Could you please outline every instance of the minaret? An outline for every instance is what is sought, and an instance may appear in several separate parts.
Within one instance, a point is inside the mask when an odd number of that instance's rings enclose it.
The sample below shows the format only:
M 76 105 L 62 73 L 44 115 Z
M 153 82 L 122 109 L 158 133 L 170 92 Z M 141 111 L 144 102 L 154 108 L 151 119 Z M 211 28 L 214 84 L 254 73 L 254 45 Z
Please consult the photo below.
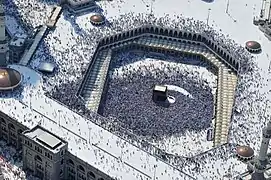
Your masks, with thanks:
M 266 126 L 263 130 L 263 135 L 260 149 L 259 156 L 259 161 L 266 161 L 267 153 L 270 140 L 271 136 L 271 122 L 268 122 L 267 127 Z
M 5 31 L 5 17 L 4 6 L 3 1 L 5 0 L 0 0 L 0 66 L 5 66 L 7 62 L 7 58 L 8 44 Z
M 263 133 L 261 145 L 260 149 L 259 156 L 256 160 L 255 164 L 254 165 L 255 170 L 253 174 L 252 175 L 252 179 L 255 180 L 265 180 L 264 173 L 266 169 L 266 165 L 270 162 L 267 161 L 269 161 L 267 157 L 267 153 L 270 140 L 271 136 L 271 122 L 268 122 L 267 127 L 266 126 L 263 130 Z

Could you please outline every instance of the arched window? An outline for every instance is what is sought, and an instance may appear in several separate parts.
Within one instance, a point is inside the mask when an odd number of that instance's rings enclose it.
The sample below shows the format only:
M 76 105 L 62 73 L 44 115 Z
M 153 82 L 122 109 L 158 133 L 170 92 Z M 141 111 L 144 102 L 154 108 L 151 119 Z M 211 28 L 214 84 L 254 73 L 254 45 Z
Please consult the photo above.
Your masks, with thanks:
M 105 39 L 102 39 L 102 45 L 106 44 L 105 43 Z
M 169 30 L 165 29 L 165 33 L 163 33 L 167 36 L 168 35 L 168 31 Z
M 182 38 L 183 34 L 182 32 L 179 32 L 179 38 Z
M 174 31 L 174 32 L 173 36 L 176 37 L 177 37 L 177 33 L 178 35 L 177 31 Z
M 2 124 L 6 124 L 6 120 L 5 122 L 4 118 L 1 118 L 1 122 Z
M 169 36 L 173 36 L 173 31 L 171 29 L 169 32 Z
M 195 33 L 193 36 L 193 40 L 197 40 L 197 37 Z
M 15 129 L 14 125 L 10 123 L 9 125 L 8 125 L 10 129 Z
M 184 36 L 185 40 L 187 37 L 187 33 L 185 31 Z
M 96 179 L 95 178 L 95 174 L 92 172 L 88 172 L 87 175 L 88 180 Z
M 68 161 L 69 165 L 74 165 L 74 163 L 70 158 Z
M 227 55 L 226 58 L 226 60 L 229 60 L 229 55 Z
M 163 34 L 163 29 L 161 27 L 160 32 L 160 34 Z
M 36 155 L 35 158 L 35 160 L 41 161 L 42 163 L 42 160 L 40 156 L 38 155 Z
M 79 170 L 85 172 L 85 170 L 80 164 L 78 167 Z
M 188 39 L 192 39 L 192 34 L 190 32 L 188 35 Z
M 202 41 L 201 36 L 202 35 L 198 35 L 197 39 L 198 41 Z

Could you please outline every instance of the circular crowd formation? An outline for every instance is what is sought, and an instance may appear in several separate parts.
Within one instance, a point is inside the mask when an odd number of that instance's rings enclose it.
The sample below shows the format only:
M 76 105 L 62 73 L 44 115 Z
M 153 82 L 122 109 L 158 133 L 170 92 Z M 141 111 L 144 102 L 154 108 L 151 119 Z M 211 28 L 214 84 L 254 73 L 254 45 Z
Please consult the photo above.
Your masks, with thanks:
M 103 104 L 103 111 L 101 114 L 107 117 L 112 117 L 120 120 L 126 127 L 131 130 L 137 135 L 146 137 L 147 139 L 156 140 L 165 137 L 175 136 L 180 136 L 184 134 L 188 131 L 202 131 L 210 126 L 213 113 L 213 108 L 214 104 L 212 91 L 203 81 L 183 70 L 186 66 L 179 63 L 180 59 L 175 59 L 167 55 L 167 61 L 148 58 L 129 52 L 118 54 L 113 60 L 116 66 L 113 71 L 108 87 L 107 95 Z M 157 105 L 152 99 L 153 87 L 156 85 L 172 85 L 192 94 L 188 95 L 180 91 L 170 90 L 168 93 L 171 98 L 171 104 L 167 107 Z
M 12 90 L 18 86 L 19 86 L 22 80 L 22 78 L 21 74 L 17 70 L 10 68 L 0 68 L 0 90 Z

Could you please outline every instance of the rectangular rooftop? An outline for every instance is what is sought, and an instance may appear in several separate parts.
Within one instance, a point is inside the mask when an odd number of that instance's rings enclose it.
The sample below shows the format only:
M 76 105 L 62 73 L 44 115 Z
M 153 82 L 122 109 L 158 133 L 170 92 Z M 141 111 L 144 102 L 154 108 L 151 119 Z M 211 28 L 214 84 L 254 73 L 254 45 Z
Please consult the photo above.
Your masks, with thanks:
M 36 126 L 36 127 L 29 131 L 24 132 L 23 134 L 29 138 L 33 140 L 37 143 L 41 144 L 41 145 L 46 147 L 46 148 L 51 150 L 52 151 L 57 151 L 57 148 L 59 148 L 65 145 L 67 143 L 65 142 L 53 134 L 46 130 L 38 126 Z

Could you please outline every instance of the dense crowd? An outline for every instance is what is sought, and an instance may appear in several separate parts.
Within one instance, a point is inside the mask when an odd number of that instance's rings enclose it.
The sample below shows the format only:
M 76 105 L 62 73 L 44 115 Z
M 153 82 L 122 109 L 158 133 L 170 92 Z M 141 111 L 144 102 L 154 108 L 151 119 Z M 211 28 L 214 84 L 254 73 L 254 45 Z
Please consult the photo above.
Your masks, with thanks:
M 4 180 L 26 180 L 24 179 L 33 180 L 38 180 L 38 178 L 32 176 L 31 173 L 23 171 L 22 166 L 22 162 L 21 155 L 22 151 L 17 151 L 14 147 L 10 146 L 5 142 L 4 141 L 0 141 L 0 178 L 4 178 Z
M 261 76 L 256 73 L 258 69 L 254 66 L 251 55 L 247 53 L 243 47 L 229 39 L 223 34 L 214 30 L 203 22 L 184 17 L 180 15 L 171 20 L 168 15 L 158 18 L 148 14 L 138 14 L 131 12 L 122 15 L 122 16 L 109 19 L 105 26 L 99 27 L 91 27 L 89 22 L 76 17 L 65 10 L 63 16 L 59 20 L 57 28 L 47 36 L 38 49 L 31 63 L 31 67 L 36 68 L 42 60 L 56 63 L 58 67 L 53 77 L 43 77 L 44 83 L 43 89 L 52 97 L 56 99 L 104 127 L 146 150 L 175 165 L 182 167 L 195 177 L 207 177 L 211 174 L 214 179 L 220 179 L 224 171 L 225 177 L 233 172 L 238 164 L 234 160 L 230 166 L 222 166 L 235 151 L 224 146 L 215 151 L 211 151 L 193 158 L 184 158 L 167 153 L 159 149 L 155 152 L 152 145 L 142 140 L 140 136 L 145 135 L 161 137 L 174 134 L 183 133 L 183 129 L 197 130 L 207 128 L 210 124 L 213 99 L 209 85 L 200 79 L 196 68 L 193 73 L 186 71 L 175 74 L 177 67 L 173 72 L 171 66 L 161 62 L 159 67 L 148 66 L 141 64 L 142 69 L 135 69 L 130 65 L 121 67 L 114 70 L 109 88 L 109 94 L 105 104 L 104 115 L 110 117 L 106 119 L 87 110 L 83 105 L 84 101 L 76 96 L 78 88 L 94 53 L 98 40 L 106 36 L 146 24 L 151 24 L 163 27 L 176 28 L 203 34 L 214 40 L 221 46 L 228 50 L 233 56 L 241 62 L 240 79 L 236 94 L 236 103 L 230 135 L 230 141 L 233 145 L 242 144 L 248 144 L 258 151 L 260 136 L 255 138 L 255 134 L 259 134 L 264 126 L 267 116 L 256 110 L 265 105 L 263 99 L 267 96 L 268 92 L 263 93 L 253 89 L 266 86 L 260 82 L 254 80 Z M 13 1 L 6 3 L 10 13 L 35 27 L 44 23 L 49 15 L 51 6 L 35 1 Z M 174 82 L 183 87 L 192 94 L 193 98 L 185 96 L 181 93 L 171 92 L 177 101 L 167 109 L 154 105 L 151 99 L 151 87 L 155 84 L 171 84 Z M 123 61 L 134 60 L 129 54 L 122 54 Z M 166 115 L 165 111 L 179 112 L 177 117 L 172 113 Z M 200 143 L 196 153 L 202 152 Z M 133 130 L 133 132 L 127 132 L 126 127 Z M 195 122 L 192 127 L 189 120 Z M 220 164 L 211 164 L 219 160 Z M 144 109 L 146 102 L 149 109 Z M 176 126 L 176 121 L 183 126 Z M 259 117 L 263 118 L 260 124 Z M 249 130 L 250 134 L 243 133 Z M 15 4 L 20 8 L 14 8 Z M 161 79 L 167 76 L 171 78 Z M 110 100 L 117 98 L 114 102 Z M 187 137 L 192 139 L 188 133 Z M 189 146 L 188 143 L 182 146 Z M 126 110 L 130 114 L 125 114 Z M 228 156 L 223 155 L 228 152 Z M 200 102 L 201 106 L 196 105 Z M 120 77 L 120 74 L 126 78 Z M 221 169 L 217 170 L 220 165 Z M 119 108 L 111 108 L 115 106 Z M 116 88 L 122 86 L 123 88 Z
M 5 5 L 5 8 L 6 12 L 14 17 L 19 21 L 21 26 L 22 26 L 27 30 L 31 30 L 35 27 L 41 25 L 42 25 L 47 22 L 48 18 L 50 15 L 53 8 L 52 4 L 55 4 L 55 2 L 50 0 L 40 1 L 41 2 L 34 0 L 12 0 L 10 1 L 4 1 Z
M 204 82 L 196 72 L 185 70 L 183 66 L 178 65 L 178 60 L 173 61 L 171 64 L 166 62 L 172 60 L 168 57 L 167 61 L 161 61 L 153 59 L 143 60 L 147 57 L 128 52 L 120 54 L 112 60 L 117 67 L 115 68 L 110 80 L 106 99 L 104 103 L 103 114 L 105 117 L 111 116 L 120 120 L 122 123 L 127 124 L 127 128 L 131 130 L 136 134 L 140 136 L 149 137 L 153 141 L 166 137 L 183 134 L 189 129 L 189 131 L 199 131 L 205 129 L 210 126 L 213 113 L 213 105 L 214 103 L 211 88 L 208 88 L 208 84 Z M 181 89 L 188 90 L 192 94 L 189 96 L 181 91 L 177 91 L 169 88 L 169 95 L 174 97 L 176 101 L 167 108 L 162 105 L 156 105 L 152 99 L 152 90 L 155 85 L 173 85 Z M 134 63 L 130 63 L 135 60 L 140 62 Z M 125 65 L 120 65 L 124 63 Z
M 67 31 L 64 31 L 60 28 L 49 34 L 42 45 L 38 50 L 32 62 L 32 67 L 37 67 L 40 61 L 44 61 L 51 60 L 58 65 L 57 73 L 52 77 L 44 77 L 44 88 L 50 96 L 60 101 L 66 105 L 73 108 L 80 113 L 102 125 L 106 128 L 124 137 L 128 137 L 133 140 L 138 139 L 142 141 L 140 137 L 133 135 L 134 133 L 138 135 L 144 132 L 142 129 L 152 127 L 154 131 L 144 131 L 153 135 L 157 133 L 158 137 L 167 133 L 172 134 L 172 128 L 177 129 L 175 124 L 172 122 L 163 127 L 169 131 L 159 134 L 155 123 L 147 124 L 143 123 L 144 117 L 142 117 L 140 123 L 135 123 L 138 115 L 141 109 L 136 106 L 139 101 L 135 101 L 131 106 L 137 107 L 128 116 L 133 123 L 129 123 L 129 128 L 134 130 L 135 132 L 126 131 L 127 123 L 123 122 L 125 118 L 121 118 L 118 116 L 111 116 L 109 119 L 99 118 L 91 112 L 86 109 L 83 104 L 83 100 L 75 96 L 83 76 L 87 69 L 89 61 L 94 53 L 97 42 L 100 38 L 125 30 L 145 24 L 152 24 L 164 27 L 177 28 L 193 32 L 201 33 L 206 35 L 217 42 L 231 53 L 236 58 L 241 60 L 242 68 L 240 72 L 250 71 L 253 66 L 250 55 L 240 45 L 235 43 L 224 35 L 217 32 L 203 22 L 194 20 L 193 18 L 185 18 L 180 15 L 174 20 L 170 19 L 167 15 L 163 17 L 159 18 L 150 15 L 130 13 L 125 14 L 118 18 L 109 19 L 106 25 L 98 28 L 94 27 L 89 27 L 89 23 L 75 17 L 67 12 L 64 12 L 65 22 L 62 18 L 58 21 L 60 26 L 67 26 Z M 178 158 L 159 150 L 155 151 L 157 155 L 174 164 L 179 165 L 183 164 L 182 158 Z M 151 80 L 149 86 L 143 86 L 136 82 L 128 88 L 132 89 L 139 84 L 141 88 L 149 88 L 150 85 L 157 82 Z M 151 152 L 155 152 L 149 148 L 154 147 L 142 142 L 141 147 Z M 205 150 L 200 142 L 199 143 L 195 153 L 199 153 Z M 188 82 L 193 80 L 193 75 L 186 77 Z M 185 137 L 194 140 L 188 133 Z M 210 98 L 206 103 L 211 101 L 210 92 L 207 91 Z M 207 113 L 202 108 L 199 113 Z M 204 123 L 204 128 L 208 127 L 208 123 Z M 157 145 L 163 149 L 171 149 L 161 146 Z M 191 150 L 195 148 L 190 146 L 187 149 Z M 189 98 L 182 96 L 183 99 L 190 100 Z M 158 117 L 158 114 L 148 121 Z M 48 52 L 51 53 L 48 59 Z M 137 74 L 137 71 L 130 74 Z M 210 110 L 212 106 L 208 106 Z M 204 122 L 211 121 L 209 119 Z M 192 155 L 188 153 L 184 155 Z M 200 107 L 195 105 L 195 108 Z M 200 134 L 202 136 L 207 134 Z M 184 122 L 178 119 L 178 121 Z M 196 125 L 192 127 L 198 127 Z M 201 88 L 201 93 L 203 93 Z M 140 133 L 136 131 L 141 131 Z M 184 144 L 179 146 L 184 146 Z
M 74 31 L 66 32 L 74 35 L 74 44 L 70 44 L 72 50 L 65 50 L 70 54 L 66 54 L 55 51 L 61 58 L 55 57 L 55 60 L 62 60 L 64 55 L 67 57 L 71 57 L 71 53 L 76 49 L 75 57 L 71 58 L 65 58 L 67 61 L 55 61 L 59 66 L 60 75 L 62 84 L 56 83 L 59 76 L 57 75 L 49 81 L 52 83 L 45 85 L 51 88 L 51 96 L 62 101 L 66 105 L 74 107 L 79 112 L 92 119 L 93 114 L 91 113 L 81 105 L 82 101 L 73 96 L 62 96 L 69 94 L 75 94 L 83 76 L 82 72 L 86 72 L 88 62 L 94 53 L 97 40 L 113 33 L 139 26 L 143 24 L 153 24 L 164 27 L 178 28 L 207 35 L 210 38 L 216 41 L 221 46 L 228 50 L 235 58 L 240 60 L 241 64 L 240 74 L 250 72 L 250 81 L 257 76 L 255 66 L 251 60 L 252 56 L 246 52 L 244 48 L 238 44 L 227 38 L 224 34 L 218 33 L 201 21 L 197 21 L 191 18 L 176 17 L 176 20 L 172 20 L 167 16 L 160 18 L 156 18 L 152 16 L 148 15 L 131 13 L 127 13 L 118 18 L 109 19 L 109 23 L 106 26 L 98 28 L 89 28 L 88 23 L 84 22 L 76 21 L 67 14 L 67 17 L 71 19 L 74 25 L 76 31 L 81 32 L 78 36 L 72 32 Z M 135 132 L 127 132 L 126 128 L 121 128 L 111 125 L 114 124 L 120 125 L 123 127 L 127 127 L 127 123 L 119 122 L 119 119 L 116 120 L 115 116 L 108 119 L 98 118 L 97 123 L 101 124 L 105 127 L 108 126 L 111 131 L 132 140 L 142 138 L 132 135 L 138 130 L 136 127 L 139 127 L 139 123 L 131 129 L 135 130 Z M 208 169 L 202 165 L 206 161 L 211 163 L 221 158 L 221 155 L 215 154 L 208 152 L 209 155 L 203 156 L 203 158 L 197 162 L 199 171 L 195 171 L 191 167 L 186 170 L 195 176 L 197 176 L 200 170 L 208 172 L 214 172 L 217 168 L 211 165 Z M 159 150 L 155 154 L 167 161 L 180 167 L 184 164 L 183 158 L 182 158 L 171 155 Z M 244 138 L 242 132 L 240 132 L 232 136 L 235 142 L 240 142 L 240 144 L 245 140 L 239 140 Z M 153 147 L 143 142 L 140 146 L 150 152 L 155 152 L 149 148 L 153 148 Z M 136 118 L 134 121 L 135 114 L 128 114 L 129 117 L 132 122 L 136 122 Z M 149 125 L 141 124 L 145 129 L 152 125 L 156 128 L 155 123 Z M 138 108 L 134 108 L 134 113 L 139 114 L 141 109 L 137 107 Z M 59 34 L 55 34 L 53 38 L 57 41 L 60 35 L 60 31 Z M 237 94 L 242 94 L 245 89 L 238 89 Z M 213 174 L 214 177 L 221 177 L 219 172 Z M 84 37 L 84 34 L 95 34 L 95 36 L 90 36 Z M 228 171 L 228 169 L 226 168 L 221 170 L 221 173 Z M 86 55 L 85 51 L 80 51 L 83 49 L 88 50 L 88 54 Z M 57 43 L 52 49 L 57 50 Z M 81 66 L 75 66 L 74 61 Z M 233 154 L 235 152 L 230 150 L 229 154 Z M 134 86 L 128 87 L 133 90 Z M 131 123 L 131 127 L 136 124 Z M 197 149 L 197 153 L 202 152 Z M 66 92 L 75 92 L 73 93 L 64 93 Z M 54 44 L 50 43 L 50 47 Z M 238 107 L 242 107 L 241 103 Z M 226 152 L 222 148 L 222 152 Z M 131 74 L 136 73 L 138 72 L 132 72 Z M 201 143 L 197 145 L 200 147 Z M 194 149 L 192 147 L 187 149 Z M 232 127 L 233 130 L 236 127 Z M 138 84 L 142 87 L 139 82 Z

